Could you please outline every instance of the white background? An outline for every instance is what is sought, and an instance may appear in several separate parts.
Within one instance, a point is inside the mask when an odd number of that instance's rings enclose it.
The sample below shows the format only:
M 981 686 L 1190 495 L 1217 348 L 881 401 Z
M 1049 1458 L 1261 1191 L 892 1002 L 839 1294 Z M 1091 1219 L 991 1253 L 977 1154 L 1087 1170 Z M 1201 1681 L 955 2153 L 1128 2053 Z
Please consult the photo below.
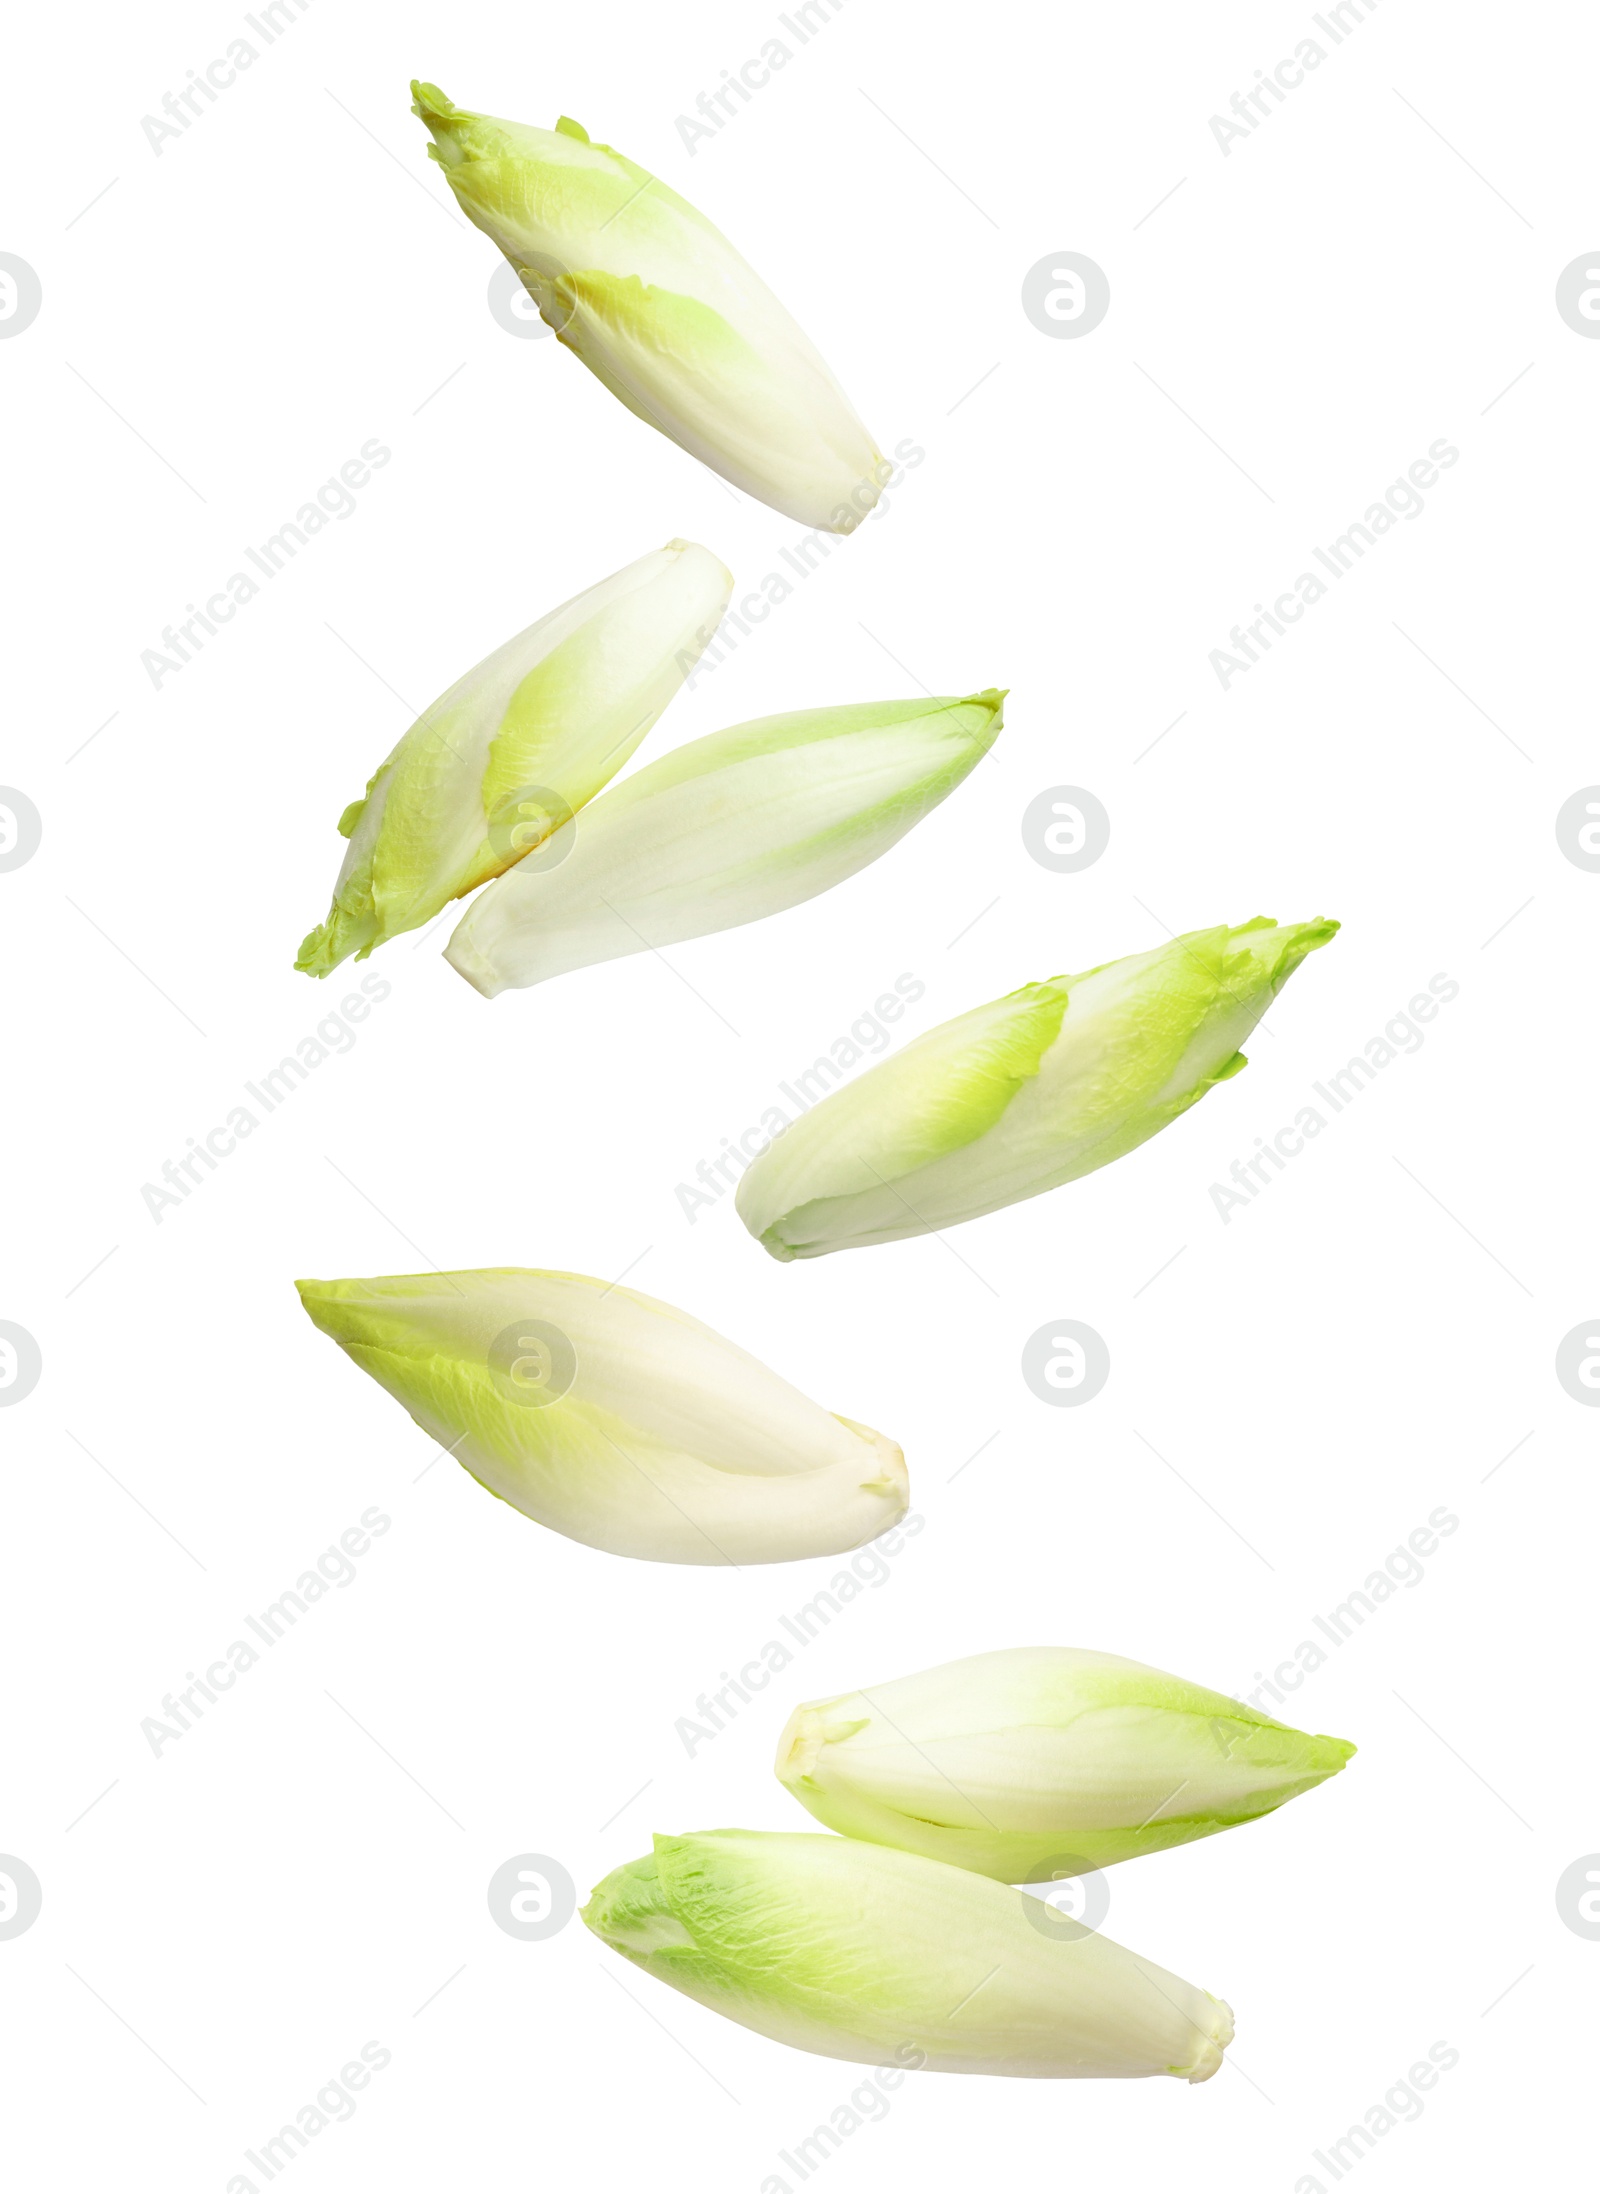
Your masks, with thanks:
M 0 2032 L 18 2185 L 223 2190 L 368 2039 L 393 2063 L 288 2170 L 295 2188 L 799 2185 L 779 2159 L 858 2084 L 851 2067 L 786 2051 L 654 1985 L 573 1924 L 542 1945 L 497 1930 L 484 1889 L 508 1855 L 549 1853 L 587 1888 L 661 1829 L 809 1826 L 769 1772 L 775 1735 L 795 1702 L 1013 1642 L 1095 1645 L 1244 1693 L 1441 1504 L 1460 1527 L 1283 1711 L 1361 1748 L 1341 1778 L 1250 1829 L 1113 1871 L 1108 1932 L 1233 2003 L 1238 2042 L 1209 2086 L 917 2078 L 820 2169 L 836 2185 L 1331 2188 L 1314 2159 L 1439 2040 L 1461 2063 L 1359 2166 L 1361 2185 L 1494 2185 L 1547 2172 L 1592 2078 L 1595 1946 L 1561 1923 L 1556 1879 L 1600 1842 L 1590 1770 L 1595 1430 L 1553 1373 L 1558 1341 L 1593 1312 L 1594 877 L 1562 856 L 1553 818 L 1593 778 L 1594 385 L 1600 354 L 1556 315 L 1556 276 L 1595 244 L 1592 30 L 1573 12 L 1379 6 L 1335 51 L 1301 6 L 1116 10 L 847 6 L 692 159 L 674 123 L 776 30 L 764 7 L 317 5 L 157 156 L 140 122 L 242 30 L 227 6 L 36 13 L 11 33 L 1 246 L 38 270 L 44 310 L 0 352 L 9 430 L 7 781 L 42 812 L 42 850 L 0 883 L 11 1065 L 0 1313 L 38 1338 L 44 1376 L 4 1423 L 6 1725 L 0 1844 L 41 1878 L 41 1918 L 0 1950 Z M 753 585 L 802 529 L 734 493 L 623 411 L 554 342 L 513 339 L 485 307 L 494 251 L 455 214 L 407 103 L 413 73 L 467 104 L 547 125 L 565 111 L 660 174 L 724 226 L 817 340 L 884 447 L 910 436 L 927 456 L 877 517 L 666 718 L 639 759 L 728 723 L 803 704 L 1009 686 L 995 758 L 874 870 L 774 921 L 485 1003 L 415 938 L 373 958 L 393 993 L 337 1056 L 157 1226 L 140 1194 L 344 995 L 291 972 L 338 867 L 334 821 L 419 706 L 542 610 L 676 534 L 705 541 Z M 488 1498 L 305 1321 L 293 1278 L 538 1264 L 629 1279 L 725 1331 L 818 1398 L 902 1441 L 924 1532 L 737 1722 L 689 1760 L 673 1723 L 840 1565 L 716 1572 L 625 1563 L 562 1541 Z M 933 1239 L 780 1267 L 721 1205 L 689 1226 L 673 1191 L 903 972 L 927 985 L 896 1041 L 1001 991 L 1255 913 L 1342 919 L 1251 1043 L 1252 1066 L 1150 1146 L 1083 1183 Z M 393 1527 L 284 1643 L 159 1759 L 139 1726 L 373 1503 Z M 1207 657 L 1442 436 L 1460 461 L 1268 657 L 1224 692 Z M 139 659 L 372 436 L 393 459 L 298 560 L 158 692 Z M 1425 1036 L 1226 1226 L 1208 1192 L 1439 972 L 1461 988 Z M 1112 1379 L 1089 1407 L 1049 1410 L 1019 1376 L 1027 1336 L 1065 1316 L 1105 1335 Z M 1112 815 L 1110 851 L 1073 877 L 1027 857 L 1021 811 L 1055 784 L 1091 788 Z M 1048 340 L 1020 309 L 1027 270 L 1068 248 L 1107 270 L 1112 310 L 1088 338 Z M 1225 157 L 1208 118 L 1311 34 L 1329 59 Z

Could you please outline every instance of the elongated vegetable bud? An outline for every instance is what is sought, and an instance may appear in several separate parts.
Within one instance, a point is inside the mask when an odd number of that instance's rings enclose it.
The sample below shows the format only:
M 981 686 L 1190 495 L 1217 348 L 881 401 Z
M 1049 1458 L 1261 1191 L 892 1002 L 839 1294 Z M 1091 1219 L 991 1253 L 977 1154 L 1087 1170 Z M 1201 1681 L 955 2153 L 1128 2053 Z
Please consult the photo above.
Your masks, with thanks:
M 631 411 L 730 482 L 808 527 L 849 534 L 876 502 L 892 471 L 816 349 L 759 277 L 703 215 L 642 168 L 564 116 L 552 131 L 458 109 L 436 86 L 413 82 L 414 109 L 434 137 L 429 154 L 440 165 L 463 213 L 502 250 L 559 340 Z
M 796 1710 L 778 1742 L 779 1779 L 820 1822 L 843 1833 L 965 1867 L 1004 1883 L 1042 1882 L 1188 1842 L 1259 1817 L 1338 1772 L 1355 1748 L 1336 1738 L 1306 1735 L 1227 1697 L 1118 1656 L 1076 1649 L 1020 1648 L 987 1653 Z
M 1339 924 L 1321 919 L 1283 926 L 1261 917 L 1240 927 L 1194 931 L 1149 952 L 1024 988 L 946 1022 L 832 1094 L 786 1129 L 741 1176 L 735 1202 L 748 1230 L 782 1261 L 936 1231 L 1039 1194 L 1096 1170 L 1146 1141 L 1247 1063 L 1239 1047 L 1300 961 L 1335 935 Z
M 654 1854 L 617 1869 L 597 1887 L 581 1916 L 592 1930 L 632 1963 L 710 2008 L 769 2037 L 813 2053 L 862 2063 L 1025 2077 L 1139 2077 L 1167 2074 L 1197 2083 L 1215 2073 L 1234 2028 L 1227 2005 L 1093 1931 L 1059 1932 L 1030 1915 L 1026 1894 L 912 1854 L 838 1837 L 722 1831 L 654 1838 Z
M 765 1563 L 838 1553 L 860 1546 L 897 1522 L 907 1505 L 907 1475 L 899 1446 L 870 1429 L 825 1411 L 742 1350 L 678 1309 L 614 1284 L 562 1272 L 498 1269 L 296 1284 L 313 1322 L 405 1407 L 415 1422 L 493 1493 L 539 1523 L 590 1546 L 640 1559 L 704 1565 Z
M 630 757 L 679 688 L 726 608 L 732 577 L 708 549 L 677 539 L 593 586 L 502 645 L 425 710 L 338 822 L 349 843 L 326 922 L 303 940 L 296 967 L 323 977 L 353 953 L 363 958 L 388 938 L 426 924 L 442 907 L 523 859 L 599 791 Z
M 534 863 L 503 877 L 467 911 L 447 946 L 446 958 L 486 996 L 537 983 L 573 969 L 748 923 L 801 903 L 857 872 L 889 849 L 965 778 L 1001 730 L 1003 695 L 993 689 L 961 699 L 865 703 L 776 716 L 737 726 L 689 743 L 641 769 L 556 833 Z

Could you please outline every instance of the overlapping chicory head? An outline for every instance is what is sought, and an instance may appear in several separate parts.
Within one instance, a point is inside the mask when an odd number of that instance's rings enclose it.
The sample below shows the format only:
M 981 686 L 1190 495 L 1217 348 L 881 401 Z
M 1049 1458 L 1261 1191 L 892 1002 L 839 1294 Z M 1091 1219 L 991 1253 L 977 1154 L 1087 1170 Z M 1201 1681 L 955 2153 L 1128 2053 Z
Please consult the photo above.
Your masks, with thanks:
M 499 647 L 424 711 L 338 822 L 348 845 L 327 920 L 303 941 L 296 966 L 323 977 L 353 953 L 362 958 L 390 937 L 426 924 L 443 906 L 518 862 L 581 807 L 622 767 L 680 687 L 724 613 L 733 581 L 730 573 L 702 546 L 676 539 L 586 590 Z
M 469 908 L 451 939 L 445 957 L 486 996 L 537 983 L 569 970 L 748 923 L 810 899 L 877 859 L 960 784 L 992 744 L 1002 726 L 1002 694 L 992 689 L 965 697 L 838 706 L 756 720 L 691 742 L 641 769 L 555 833 L 535 861 L 501 878 Z
M 937 1027 L 829 1096 L 785 1130 L 741 1176 L 735 1202 L 747 1229 L 783 1261 L 940 1230 L 1076 1179 L 1135 1149 L 1247 1063 L 1239 1047 L 1300 961 L 1335 935 L 1338 923 L 1321 919 L 1281 926 L 1259 917 L 1245 925 L 1193 931 L 1157 948 L 1089 971 L 1036 982 Z
M 1234 2028 L 1227 2005 L 1095 1932 L 1062 1935 L 1034 1923 L 1025 1894 L 913 1854 L 831 1836 L 720 1831 L 654 1838 L 654 1853 L 617 1869 L 598 1885 L 581 1916 L 596 1935 L 644 1971 L 765 2036 L 820 2055 L 869 2064 L 1028 2077 L 1139 2077 L 1167 2074 L 1196 2083 L 1215 2073 Z
M 1009 1883 L 1042 1882 L 1175 1846 L 1260 1817 L 1338 1772 L 1355 1748 L 1334 1737 L 1304 1735 L 1233 1699 L 1118 1656 L 1073 1648 L 1019 1648 L 991 1652 L 797 1709 L 779 1741 L 776 1770 L 780 1780 L 819 1821 L 845 1835 L 912 1851 Z
M 485 1486 L 530 1518 L 587 1545 L 634 1558 L 697 1565 L 755 1564 L 839 1553 L 862 1545 L 896 1523 L 906 1510 L 909 1484 L 900 1447 L 871 1429 L 825 1411 L 747 1353 L 680 1310 L 612 1283 L 559 1271 L 492 1270 L 296 1283 L 307 1314 Z
M 629 409 L 730 482 L 806 526 L 848 534 L 874 506 L 892 471 L 817 350 L 764 283 L 709 221 L 659 180 L 564 116 L 551 131 L 460 109 L 435 87 L 413 82 L 414 110 L 432 134 L 431 156 L 441 167 L 463 213 L 502 250 L 559 340 Z

